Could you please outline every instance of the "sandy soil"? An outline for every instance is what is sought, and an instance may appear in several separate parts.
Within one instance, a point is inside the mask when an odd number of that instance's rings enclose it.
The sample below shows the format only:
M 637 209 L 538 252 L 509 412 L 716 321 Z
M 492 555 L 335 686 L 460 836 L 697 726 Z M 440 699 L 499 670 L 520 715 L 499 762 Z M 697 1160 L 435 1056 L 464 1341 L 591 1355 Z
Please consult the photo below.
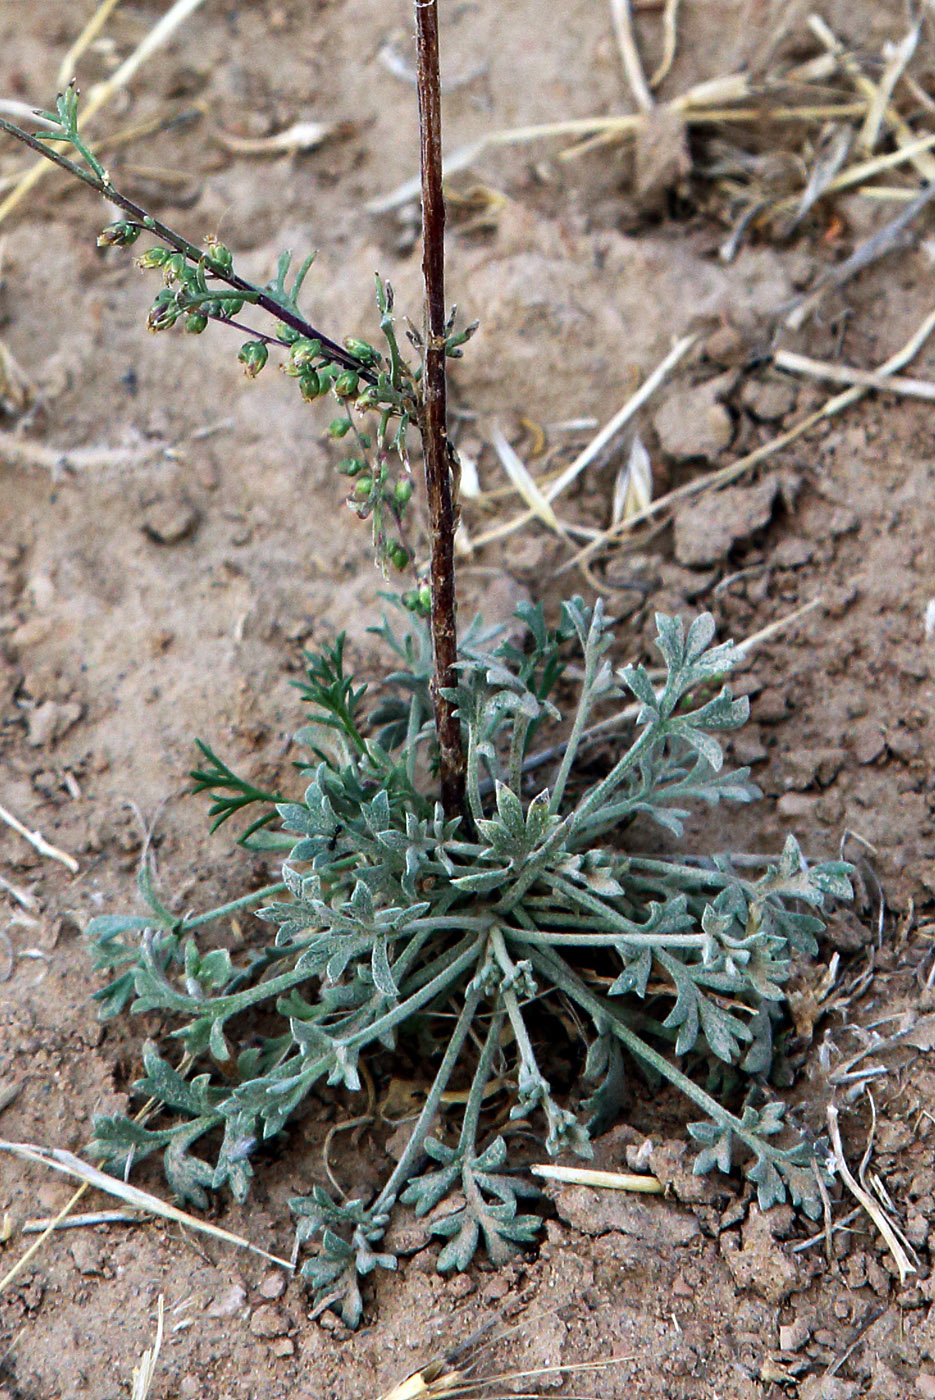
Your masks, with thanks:
M 933 978 L 933 647 L 923 622 L 935 585 L 931 411 L 926 403 L 874 395 L 794 443 L 723 497 L 702 496 L 643 544 L 604 552 L 590 579 L 609 591 L 627 657 L 647 649 L 654 611 L 713 609 L 722 635 L 744 636 L 818 597 L 821 605 L 759 652 L 742 679 L 754 716 L 734 745 L 767 794 L 763 804 L 715 826 L 710 841 L 768 851 L 792 828 L 816 857 L 846 851 L 862 865 L 862 901 L 835 921 L 827 954 L 840 953 L 833 986 L 815 969 L 796 990 L 797 1109 L 818 1126 L 834 1093 L 854 1167 L 865 1148 L 919 1265 L 904 1284 L 871 1221 L 836 1193 L 832 1250 L 783 1209 L 762 1218 L 737 1180 L 694 1183 L 684 1174 L 684 1115 L 669 1098 L 642 1105 L 599 1146 L 605 1166 L 651 1136 L 654 1168 L 673 1179 L 673 1200 L 642 1202 L 561 1190 L 541 1250 L 498 1274 L 436 1275 L 433 1247 L 416 1233 L 399 1276 L 369 1286 L 364 1327 L 351 1336 L 330 1312 L 312 1322 L 304 1290 L 255 1258 L 160 1224 L 102 1226 L 56 1234 L 0 1296 L 0 1400 L 124 1396 L 163 1294 L 167 1333 L 153 1397 L 336 1399 L 372 1397 L 498 1310 L 520 1327 L 490 1363 L 546 1366 L 616 1353 L 627 1359 L 560 1392 L 673 1400 L 907 1400 L 935 1395 Z M 0 435 L 0 803 L 79 860 L 75 878 L 0 824 L 0 875 L 29 897 L 29 908 L 0 885 L 5 979 L 0 986 L 0 1134 L 81 1150 L 94 1112 L 125 1105 L 144 1035 L 138 1026 L 99 1025 L 89 999 L 94 980 L 78 933 L 93 913 L 130 908 L 141 841 L 150 837 L 174 909 L 238 893 L 266 869 L 205 832 L 204 806 L 182 797 L 198 734 L 263 780 L 287 781 L 297 702 L 289 684 L 301 646 L 347 630 L 354 658 L 370 676 L 381 666 L 366 630 L 378 586 L 364 534 L 343 506 L 320 414 L 275 373 L 247 384 L 224 335 L 147 337 L 141 325 L 153 290 L 123 253 L 96 251 L 100 201 L 50 175 L 3 228 L 0 338 L 30 385 L 24 396 L 7 366 Z M 486 488 L 504 485 L 487 437 L 496 420 L 528 456 L 545 439 L 537 470 L 564 463 L 594 429 L 568 430 L 568 419 L 607 420 L 680 334 L 698 332 L 697 346 L 639 418 L 660 491 L 743 455 L 823 401 L 825 390 L 778 375 L 764 364 L 779 309 L 893 211 L 856 195 L 822 207 L 789 239 L 752 241 L 724 264 L 725 202 L 696 172 L 714 157 L 713 132 L 692 135 L 693 180 L 644 151 L 643 184 L 613 146 L 561 162 L 554 141 L 486 152 L 454 183 L 449 294 L 483 325 L 455 376 L 456 429 Z M 249 275 L 271 276 L 281 247 L 321 248 L 307 294 L 323 329 L 373 334 L 372 271 L 388 275 L 417 320 L 419 269 L 412 209 L 375 218 L 363 206 L 414 174 L 415 104 L 407 81 L 409 6 L 401 0 L 269 0 L 249 6 L 217 0 L 202 7 L 111 106 L 96 130 L 110 134 L 153 121 L 161 130 L 106 153 L 122 187 L 195 239 L 218 232 Z M 501 128 L 632 108 L 605 3 L 444 5 L 447 146 L 453 150 Z M 829 296 L 788 347 L 872 367 L 904 343 L 929 308 L 933 247 L 922 224 L 914 243 Z M 683 0 L 678 53 L 663 96 L 726 72 L 814 54 L 802 5 L 748 0 Z M 462 605 L 507 613 L 521 596 L 558 600 L 566 546 L 534 527 L 480 551 L 464 565 Z M 339 1108 L 323 1100 L 320 1120 L 298 1126 L 244 1208 L 218 1199 L 217 1221 L 281 1255 L 292 1247 L 286 1199 L 321 1177 L 316 1145 Z M 49 106 L 59 64 L 91 9 L 0 8 L 0 93 Z M 3 1270 L 24 1250 L 23 1221 L 61 1209 L 69 1186 L 0 1157 Z M 872 63 L 905 30 L 901 7 L 837 0 L 821 12 Z M 86 91 L 139 42 L 164 7 L 121 5 L 78 70 Z M 232 156 L 223 135 L 258 138 L 310 117 L 343 124 L 335 139 L 305 156 Z M 569 519 L 606 526 L 622 442 L 561 503 Z M 862 1084 L 834 1084 L 835 1068 L 867 1047 L 875 1112 Z M 503 496 L 465 513 L 474 536 L 518 507 Z M 660 54 L 659 14 L 647 8 L 638 30 L 651 64 Z M 931 21 L 912 71 L 931 88 Z M 935 346 L 921 351 L 911 373 L 933 377 Z M 4 144 L 0 172 L 19 170 L 23 157 Z

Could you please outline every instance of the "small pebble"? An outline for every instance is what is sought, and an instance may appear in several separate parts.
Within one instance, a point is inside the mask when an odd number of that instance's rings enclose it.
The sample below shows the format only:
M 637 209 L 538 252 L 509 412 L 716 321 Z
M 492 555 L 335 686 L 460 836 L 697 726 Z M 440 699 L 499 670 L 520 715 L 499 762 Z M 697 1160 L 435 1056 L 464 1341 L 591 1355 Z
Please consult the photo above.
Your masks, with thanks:
M 194 534 L 200 522 L 200 515 L 195 506 L 182 494 L 157 499 L 146 508 L 141 525 L 144 533 L 156 543 L 169 546 L 180 543 Z
M 264 1276 L 259 1285 L 258 1291 L 265 1299 L 276 1300 L 280 1298 L 285 1290 L 286 1282 L 284 1274 L 277 1270 L 271 1270 Z

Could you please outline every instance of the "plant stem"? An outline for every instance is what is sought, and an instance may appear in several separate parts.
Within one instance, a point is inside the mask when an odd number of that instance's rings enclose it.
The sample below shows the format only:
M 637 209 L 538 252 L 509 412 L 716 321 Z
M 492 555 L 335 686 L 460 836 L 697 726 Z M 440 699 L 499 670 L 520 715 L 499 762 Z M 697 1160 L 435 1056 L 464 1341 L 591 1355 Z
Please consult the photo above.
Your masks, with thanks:
M 423 221 L 423 273 L 425 289 L 422 438 L 431 535 L 431 583 L 434 666 L 432 693 L 439 752 L 442 805 L 448 818 L 465 815 L 465 761 L 459 720 L 453 702 L 443 693 L 456 685 L 457 638 L 454 562 L 454 519 L 446 415 L 446 318 L 444 276 L 444 237 L 445 213 L 442 183 L 441 109 L 437 0 L 415 0 L 418 98 Z
M 251 301 L 310 339 L 317 339 L 333 361 L 357 373 L 365 382 L 375 383 L 375 376 L 360 360 L 301 317 L 282 305 L 265 290 L 222 268 L 200 248 L 182 237 L 121 193 L 108 181 L 101 180 L 94 172 L 75 163 L 47 144 L 0 116 L 0 129 L 16 139 L 92 188 L 129 216 L 131 220 L 195 262 L 204 260 L 209 271 L 221 281 L 237 291 L 248 293 Z

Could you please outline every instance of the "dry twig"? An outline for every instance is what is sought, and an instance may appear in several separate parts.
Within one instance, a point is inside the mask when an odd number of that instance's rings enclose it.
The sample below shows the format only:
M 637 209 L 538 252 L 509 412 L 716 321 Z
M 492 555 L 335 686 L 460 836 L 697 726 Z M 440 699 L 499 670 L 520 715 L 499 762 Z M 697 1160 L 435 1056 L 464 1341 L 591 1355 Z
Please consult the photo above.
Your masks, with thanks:
M 867 371 L 855 367 L 817 359 L 781 349 L 774 353 L 773 362 L 779 368 L 789 372 L 813 377 L 844 385 L 858 385 L 863 387 L 931 401 L 935 400 L 935 381 L 896 375 L 886 376 L 877 371 Z
M 844 1156 L 838 1121 L 838 1111 L 836 1105 L 828 1104 L 827 1117 L 836 1170 L 847 1188 L 873 1221 L 883 1238 L 896 1264 L 901 1282 L 905 1283 L 907 1277 L 917 1271 L 899 1240 L 890 1221 L 882 1209 L 851 1173 Z
M 268 1252 L 235 1234 L 189 1214 L 151 1194 L 111 1176 L 63 1149 L 0 1140 L 0 1149 L 23 1160 L 43 1165 L 82 1182 L 84 1188 L 93 1187 L 121 1200 L 138 1211 L 166 1219 L 185 1227 L 254 1253 L 292 1272 L 292 1263 Z M 71 1207 L 70 1203 L 55 1220 L 62 1220 Z M 0 1284 L 0 1293 L 10 1280 L 9 1275 Z M 33 1249 L 39 1245 L 44 1237 L 40 1236 Z
M 611 8 L 615 32 L 622 59 L 624 70 L 636 104 L 644 113 L 654 109 L 655 103 L 645 77 L 636 42 L 629 0 L 611 0 Z
M 57 861 L 66 866 L 71 873 L 76 874 L 79 869 L 78 861 L 72 856 L 47 841 L 38 830 L 31 831 L 4 807 L 0 804 L 0 820 L 19 834 L 42 855 Z

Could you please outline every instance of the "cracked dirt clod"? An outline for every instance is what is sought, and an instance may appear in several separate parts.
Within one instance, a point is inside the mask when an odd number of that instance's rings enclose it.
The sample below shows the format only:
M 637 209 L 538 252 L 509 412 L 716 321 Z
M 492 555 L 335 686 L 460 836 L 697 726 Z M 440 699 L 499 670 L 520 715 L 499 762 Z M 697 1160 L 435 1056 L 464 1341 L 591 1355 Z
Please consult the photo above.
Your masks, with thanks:
M 678 508 L 674 520 L 676 558 L 680 564 L 697 567 L 723 562 L 734 545 L 751 537 L 770 523 L 781 487 L 777 478 L 771 477 L 752 487 L 729 487 L 719 492 L 703 494 L 699 499 L 689 501 Z

